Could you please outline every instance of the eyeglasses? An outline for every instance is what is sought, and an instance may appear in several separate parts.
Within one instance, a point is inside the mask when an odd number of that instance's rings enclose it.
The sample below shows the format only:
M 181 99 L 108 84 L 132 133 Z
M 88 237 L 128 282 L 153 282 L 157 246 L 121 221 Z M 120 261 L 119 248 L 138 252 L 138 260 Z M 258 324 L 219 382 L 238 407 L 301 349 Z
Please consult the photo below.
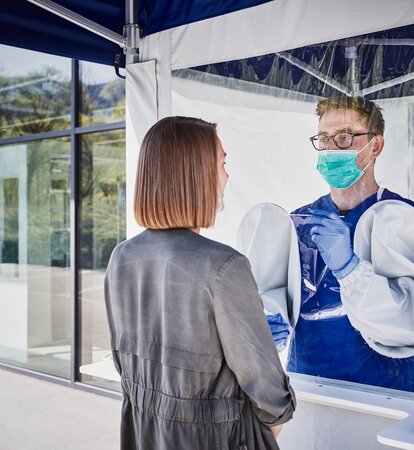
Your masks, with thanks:
M 318 151 L 326 150 L 331 139 L 332 139 L 337 148 L 342 149 L 347 149 L 351 147 L 353 143 L 354 137 L 359 136 L 370 135 L 374 135 L 376 134 L 371 132 L 363 133 L 355 133 L 341 132 L 334 135 L 329 136 L 329 135 L 320 134 L 310 137 L 313 147 Z

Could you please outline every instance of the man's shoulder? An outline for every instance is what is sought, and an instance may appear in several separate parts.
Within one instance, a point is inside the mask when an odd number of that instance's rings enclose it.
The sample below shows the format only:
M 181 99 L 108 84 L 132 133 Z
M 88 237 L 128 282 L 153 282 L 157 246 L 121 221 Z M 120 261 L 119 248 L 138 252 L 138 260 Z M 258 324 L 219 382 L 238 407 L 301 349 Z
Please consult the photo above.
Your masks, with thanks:
M 320 197 L 314 201 L 310 203 L 300 207 L 291 212 L 293 213 L 291 214 L 310 214 L 312 210 L 317 209 L 323 209 L 329 201 L 330 197 L 330 193 Z
M 414 207 L 414 201 L 413 201 L 398 194 L 387 189 L 384 189 L 381 196 L 380 201 L 387 200 L 398 200 L 406 203 Z

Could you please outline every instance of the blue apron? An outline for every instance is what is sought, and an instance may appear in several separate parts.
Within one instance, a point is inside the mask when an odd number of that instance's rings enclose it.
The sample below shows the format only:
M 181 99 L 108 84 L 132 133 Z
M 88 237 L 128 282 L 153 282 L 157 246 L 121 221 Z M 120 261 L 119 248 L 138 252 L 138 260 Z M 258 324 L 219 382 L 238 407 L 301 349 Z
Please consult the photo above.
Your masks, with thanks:
M 315 245 L 310 238 L 310 225 L 304 224 L 304 218 L 293 216 L 298 236 L 302 273 L 302 293 L 300 314 L 290 346 L 287 370 L 293 372 L 408 391 L 414 391 L 414 357 L 397 359 L 384 356 L 371 349 L 359 333 L 351 324 L 342 307 L 339 284 L 331 271 L 327 269 Z M 363 213 L 371 206 L 378 201 L 376 193 L 365 200 L 355 208 L 348 212 L 344 220 L 350 229 L 352 243 L 357 222 Z M 309 214 L 314 208 L 325 209 L 335 207 L 329 194 L 320 198 L 313 203 L 300 208 L 293 213 Z M 397 194 L 384 190 L 380 200 L 397 199 L 414 206 L 414 202 L 403 198 Z

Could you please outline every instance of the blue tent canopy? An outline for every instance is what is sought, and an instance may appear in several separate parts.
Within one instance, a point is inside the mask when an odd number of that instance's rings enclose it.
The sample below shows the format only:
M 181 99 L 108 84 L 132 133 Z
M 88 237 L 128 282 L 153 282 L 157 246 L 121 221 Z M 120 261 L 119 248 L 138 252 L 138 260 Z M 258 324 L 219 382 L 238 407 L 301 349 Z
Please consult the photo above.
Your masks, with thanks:
M 119 46 L 24 0 L 9 0 L 1 2 L 0 11 L 0 43 L 38 51 L 110 65 L 114 63 L 115 54 L 123 54 Z M 265 3 L 270 0 L 222 0 L 218 1 L 192 0 L 137 0 L 138 8 L 138 21 L 140 29 L 141 37 L 174 27 L 210 18 Z M 125 23 L 125 0 L 56 0 L 59 4 L 93 21 L 122 35 L 122 30 Z
M 352 80 L 349 76 L 350 68 L 346 53 L 350 47 L 355 46 L 359 54 L 358 73 L 358 85 L 365 97 L 374 100 L 380 98 L 392 98 L 414 95 L 414 80 L 405 78 L 413 72 L 414 50 L 414 25 L 400 27 L 346 39 L 306 46 L 275 54 L 275 53 L 239 60 L 194 67 L 195 70 L 219 75 L 223 77 L 232 78 L 280 88 L 290 91 L 300 92 L 313 95 L 336 96 L 345 94 L 337 89 L 341 86 L 350 93 Z M 325 84 L 325 80 L 333 80 L 336 84 Z M 372 88 L 382 82 L 381 89 Z M 322 75 L 319 79 L 316 74 Z
M 260 83 L 271 78 L 271 85 L 285 89 L 317 95 L 334 95 L 338 93 L 337 86 L 346 86 L 342 92 L 352 93 L 349 58 L 345 57 L 346 48 L 356 43 L 359 54 L 357 82 L 365 95 L 375 98 L 413 95 L 414 85 L 412 74 L 412 62 L 414 58 L 414 27 L 409 20 L 408 25 L 374 32 L 337 41 L 322 43 L 316 39 L 316 45 L 309 44 L 303 47 L 287 46 L 283 52 L 268 54 L 252 52 L 257 55 L 246 60 L 230 61 L 212 65 L 215 61 L 211 57 L 209 67 L 198 66 L 199 70 Z M 97 35 L 44 9 L 25 0 L 2 1 L 0 8 L 0 43 L 72 58 L 110 65 L 114 65 L 116 58 L 120 59 L 120 65 L 125 66 L 125 59 L 120 45 Z M 225 15 L 234 12 L 276 2 L 268 0 L 135 0 L 137 20 L 141 38 L 179 26 Z M 122 42 L 126 0 L 55 0 L 57 4 L 116 33 Z M 319 16 L 309 17 L 310 12 L 303 14 L 298 10 L 293 22 L 300 20 L 313 23 Z M 187 62 L 190 66 L 193 53 L 202 53 L 191 40 L 191 47 L 186 47 L 186 53 L 191 54 Z M 248 66 L 253 68 L 254 79 L 244 78 L 247 71 Z M 381 86 L 381 93 L 374 87 L 395 79 L 394 85 Z M 282 19 L 280 23 L 271 21 L 271 25 L 276 31 L 284 24 Z M 296 35 L 300 32 L 286 28 L 284 35 Z M 268 73 L 277 73 L 279 78 L 275 81 Z M 248 31 L 250 23 L 246 20 L 243 30 Z M 219 35 L 228 31 L 214 28 Z M 257 28 L 257 23 L 251 22 L 251 28 Z M 325 80 L 331 80 L 331 90 Z M 221 42 L 215 40 L 215 49 Z M 344 27 L 344 33 L 348 33 L 348 27 Z M 312 14 L 316 14 L 314 4 Z M 280 74 L 286 75 L 280 80 Z M 311 26 L 310 34 L 314 34 Z

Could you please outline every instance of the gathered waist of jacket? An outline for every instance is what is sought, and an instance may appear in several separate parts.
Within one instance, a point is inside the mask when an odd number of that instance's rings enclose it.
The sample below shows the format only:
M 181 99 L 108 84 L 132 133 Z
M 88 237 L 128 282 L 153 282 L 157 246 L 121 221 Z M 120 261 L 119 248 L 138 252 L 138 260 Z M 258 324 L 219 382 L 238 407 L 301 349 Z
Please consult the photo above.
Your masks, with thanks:
M 122 388 L 125 395 L 134 407 L 147 413 L 153 414 L 168 420 L 193 423 L 218 423 L 234 421 L 240 419 L 243 399 L 225 397 L 219 398 L 203 398 L 197 399 L 179 398 L 167 395 L 161 392 L 144 387 L 130 380 L 123 378 L 121 382 Z

